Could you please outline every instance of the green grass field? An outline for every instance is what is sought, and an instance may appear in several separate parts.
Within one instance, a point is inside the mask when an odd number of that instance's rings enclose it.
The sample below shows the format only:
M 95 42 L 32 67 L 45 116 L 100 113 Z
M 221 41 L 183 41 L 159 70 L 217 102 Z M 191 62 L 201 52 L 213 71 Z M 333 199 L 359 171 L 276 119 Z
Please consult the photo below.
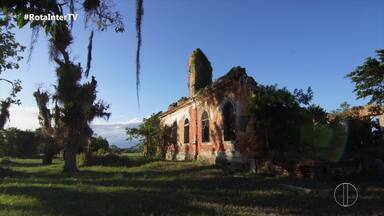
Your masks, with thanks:
M 333 189 L 338 182 L 329 183 L 262 176 L 230 172 L 202 162 L 171 162 L 163 161 L 147 162 L 143 161 L 136 155 L 129 155 L 137 162 L 128 167 L 104 167 L 100 166 L 82 167 L 79 173 L 72 175 L 61 174 L 62 161 L 57 158 L 51 166 L 42 166 L 39 159 L 12 159 L 9 163 L 0 165 L 4 168 L 9 168 L 8 172 L 0 171 L 0 215 L 34 215 L 38 216 L 49 215 L 178 215 L 287 215 L 349 214 L 353 213 L 367 215 L 384 213 L 384 182 L 352 182 L 358 185 L 360 192 L 360 197 L 356 205 L 350 208 L 344 208 L 337 206 L 333 199 Z M 281 183 L 307 187 L 313 189 L 312 193 L 307 194 L 289 190 L 281 186 Z

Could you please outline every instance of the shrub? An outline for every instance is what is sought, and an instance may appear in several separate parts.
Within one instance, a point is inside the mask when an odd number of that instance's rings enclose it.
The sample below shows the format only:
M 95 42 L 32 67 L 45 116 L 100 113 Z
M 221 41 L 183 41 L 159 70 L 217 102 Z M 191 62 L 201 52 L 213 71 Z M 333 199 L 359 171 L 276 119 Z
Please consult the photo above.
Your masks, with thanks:
M 37 152 L 37 147 L 40 141 L 38 136 L 36 136 L 34 132 L 30 131 L 24 131 L 14 128 L 9 128 L 4 130 L 0 130 L 0 156 L 22 157 L 26 157 L 30 156 L 37 155 L 38 151 Z
M 109 153 L 102 156 L 96 156 L 95 159 L 95 163 L 98 164 L 106 166 L 122 166 L 129 165 L 130 160 L 129 160 L 127 156 L 123 156 L 112 153 Z
M 112 166 L 126 166 L 130 165 L 130 161 L 131 162 L 127 156 L 115 154 L 116 153 L 103 153 L 100 149 L 98 152 L 94 153 L 91 154 L 91 157 L 89 162 L 88 165 L 93 165 Z M 78 156 L 78 161 L 79 165 L 85 165 L 85 154 L 83 153 Z
M 108 151 L 109 149 L 109 144 L 106 138 L 100 136 L 94 137 L 96 136 L 92 137 L 91 138 L 91 143 L 90 148 L 91 152 L 96 152 L 100 150 Z

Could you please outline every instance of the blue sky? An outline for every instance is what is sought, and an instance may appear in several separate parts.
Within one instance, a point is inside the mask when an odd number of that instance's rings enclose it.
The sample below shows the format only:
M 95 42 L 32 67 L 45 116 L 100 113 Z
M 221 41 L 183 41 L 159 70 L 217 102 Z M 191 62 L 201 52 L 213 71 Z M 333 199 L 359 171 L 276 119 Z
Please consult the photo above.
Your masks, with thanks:
M 352 91 L 354 86 L 344 76 L 362 63 L 365 58 L 374 55 L 374 50 L 384 47 L 384 0 L 340 0 L 336 1 L 326 0 L 317 1 L 293 0 L 288 1 L 274 0 L 146 0 L 144 4 L 142 68 L 140 92 L 141 100 L 141 108 L 140 113 L 136 104 L 135 75 L 135 5 L 133 0 L 119 1 L 115 8 L 123 13 L 126 26 L 126 33 L 116 33 L 111 29 L 106 32 L 96 32 L 94 39 L 93 62 L 91 72 L 99 82 L 99 97 L 111 104 L 112 117 L 109 122 L 125 122 L 131 119 L 144 117 L 161 110 L 165 110 L 170 103 L 187 94 L 187 60 L 194 48 L 201 48 L 210 60 L 213 67 L 213 77 L 217 78 L 223 75 L 233 66 L 241 66 L 246 68 L 248 74 L 254 77 L 256 81 L 262 84 L 277 84 L 288 89 L 312 87 L 315 94 L 314 103 L 321 105 L 329 111 L 337 108 L 341 102 L 346 101 L 354 105 L 365 104 L 364 100 L 357 101 Z M 46 88 L 52 89 L 51 85 L 55 83 L 54 63 L 48 60 L 47 41 L 45 35 L 41 33 L 29 66 L 23 60 L 21 70 L 4 73 L 6 78 L 18 78 L 22 80 L 23 90 L 19 95 L 24 107 L 37 107 L 31 93 L 43 83 Z M 72 55 L 85 66 L 88 37 L 91 29 L 84 29 L 83 20 L 75 21 Z M 17 39 L 28 47 L 31 35 L 30 29 L 17 30 Z M 4 85 L 0 87 L 0 96 L 4 96 L 7 90 Z

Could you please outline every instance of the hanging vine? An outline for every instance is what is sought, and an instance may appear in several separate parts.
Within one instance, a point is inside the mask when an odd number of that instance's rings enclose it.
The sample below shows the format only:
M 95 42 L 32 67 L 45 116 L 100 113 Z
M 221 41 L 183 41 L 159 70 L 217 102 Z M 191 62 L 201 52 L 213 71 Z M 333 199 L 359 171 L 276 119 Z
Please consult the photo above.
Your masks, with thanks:
M 137 101 L 139 109 L 140 111 L 140 99 L 139 95 L 140 77 L 140 56 L 142 41 L 141 31 L 143 14 L 144 14 L 143 5 L 143 0 L 137 0 L 136 3 L 136 25 L 137 41 L 136 60 L 136 87 Z
M 92 31 L 89 38 L 88 50 L 87 61 L 87 65 L 85 73 L 85 76 L 88 77 L 89 75 L 92 59 L 92 47 L 94 32 Z

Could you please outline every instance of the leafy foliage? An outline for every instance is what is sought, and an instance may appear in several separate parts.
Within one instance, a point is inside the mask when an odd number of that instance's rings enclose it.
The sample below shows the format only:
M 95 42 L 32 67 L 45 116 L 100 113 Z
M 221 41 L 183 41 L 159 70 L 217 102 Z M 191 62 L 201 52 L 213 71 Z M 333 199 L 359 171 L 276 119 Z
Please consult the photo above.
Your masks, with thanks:
M 326 117 L 326 113 L 321 107 L 314 105 L 310 105 L 313 95 L 311 88 L 308 88 L 306 92 L 302 90 L 296 90 L 292 93 L 285 88 L 279 89 L 276 85 L 268 86 L 259 85 L 251 102 L 252 104 L 251 111 L 254 116 L 257 133 L 261 133 L 264 138 L 267 151 L 271 152 L 273 158 L 283 159 L 286 154 L 295 153 L 307 150 L 309 143 L 303 142 L 302 130 L 306 126 L 311 132 L 316 130 L 315 125 L 324 123 Z
M 370 98 L 369 103 L 378 105 L 379 106 L 384 106 L 384 49 L 376 51 L 379 58 L 372 58 L 370 57 L 366 59 L 363 65 L 357 67 L 353 72 L 349 73 L 346 77 L 350 78 L 355 85 L 354 91 L 357 95 L 357 98 Z
M 15 40 L 14 34 L 12 30 L 15 26 L 15 25 L 9 17 L 2 15 L 0 15 L 0 74 L 6 70 L 19 69 L 19 65 L 18 63 L 23 57 L 19 54 L 25 50 L 25 47 L 23 46 Z
M 334 161 L 351 158 L 369 158 L 373 157 L 380 158 L 383 156 L 382 151 L 377 151 L 383 143 L 383 137 L 377 122 L 372 122 L 369 117 L 360 116 L 359 112 L 345 102 L 341 104 L 340 108 L 330 114 L 318 105 L 311 104 L 313 93 L 309 87 L 306 92 L 299 90 L 294 90 L 293 93 L 284 88 L 280 89 L 276 86 L 265 86 L 259 85 L 252 100 L 252 107 L 251 111 L 256 119 L 255 123 L 256 131 L 259 135 L 264 137 L 268 157 L 272 157 L 272 159 L 322 159 Z
M 96 152 L 100 150 L 107 151 L 109 150 L 109 144 L 107 140 L 103 137 L 99 136 L 92 136 L 91 140 L 90 149 L 91 152 Z
M 0 15 L 0 75 L 7 70 L 19 69 L 19 62 L 23 57 L 19 54 L 24 51 L 25 47 L 18 43 L 15 39 L 14 34 L 12 30 L 15 26 L 11 19 L 9 17 Z M 9 118 L 9 107 L 13 104 L 20 104 L 20 100 L 16 99 L 16 95 L 21 89 L 21 80 L 16 80 L 12 81 L 0 77 L 0 82 L 5 82 L 11 85 L 10 95 L 5 99 L 0 101 L 0 129 L 3 129 L 6 123 Z
M 152 114 L 148 119 L 143 118 L 143 123 L 136 128 L 126 128 L 128 139 L 139 139 L 144 151 L 144 155 L 147 157 L 152 158 L 156 157 L 160 152 L 160 156 L 164 156 L 169 143 L 171 131 L 171 127 L 164 126 L 161 124 L 159 116 L 162 113 Z

